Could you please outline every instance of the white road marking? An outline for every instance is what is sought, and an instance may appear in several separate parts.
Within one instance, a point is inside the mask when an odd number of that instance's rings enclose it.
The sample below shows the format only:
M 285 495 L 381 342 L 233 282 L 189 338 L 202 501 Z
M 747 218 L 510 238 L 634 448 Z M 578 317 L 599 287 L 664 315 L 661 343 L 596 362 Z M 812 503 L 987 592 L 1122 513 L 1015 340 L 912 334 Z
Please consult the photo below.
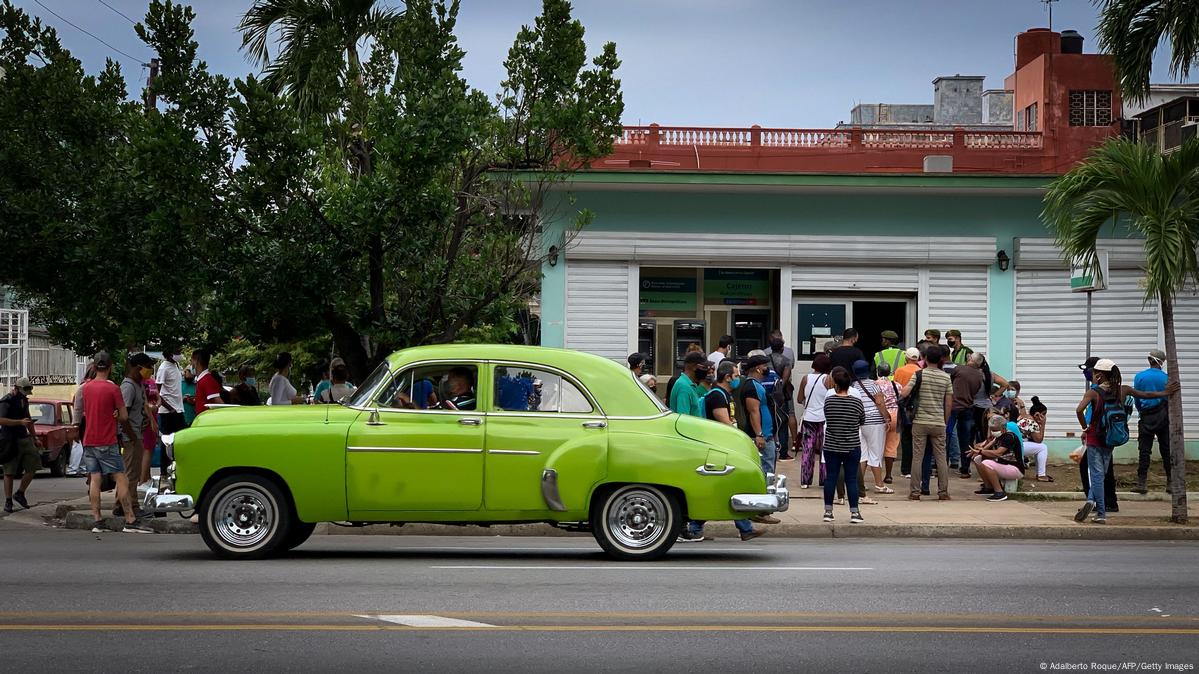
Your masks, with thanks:
M 357 617 L 388 622 L 413 627 L 494 627 L 494 625 L 479 622 L 443 617 L 434 615 L 412 614 L 398 614 L 366 615 L 356 614 Z
M 873 571 L 873 567 L 838 567 L 760 566 L 720 566 L 694 565 L 690 566 L 649 564 L 643 565 L 612 564 L 612 565 L 450 565 L 435 565 L 428 568 L 435 569 L 460 570 L 470 569 L 481 570 L 590 570 L 641 571 L 669 571 L 692 570 L 717 571 Z
M 492 547 L 485 546 L 479 547 L 457 546 L 411 547 L 400 545 L 397 550 L 417 552 L 458 551 L 485 552 L 588 552 L 600 553 L 600 549 L 594 545 L 571 547 Z M 705 553 L 712 552 L 744 552 L 761 548 L 755 548 L 745 546 L 737 548 L 713 548 L 709 547 L 695 548 L 689 548 L 688 552 L 692 550 Z M 673 554 L 686 554 L 687 551 L 676 550 Z

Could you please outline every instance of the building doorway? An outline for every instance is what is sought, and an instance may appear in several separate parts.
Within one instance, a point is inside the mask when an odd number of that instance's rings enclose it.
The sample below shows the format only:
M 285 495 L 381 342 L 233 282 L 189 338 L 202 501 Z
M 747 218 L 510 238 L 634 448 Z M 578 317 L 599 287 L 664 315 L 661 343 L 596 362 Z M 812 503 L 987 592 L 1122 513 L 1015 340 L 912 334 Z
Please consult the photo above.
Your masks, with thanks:
M 869 361 L 881 348 L 881 333 L 886 330 L 894 330 L 904 344 L 910 343 L 915 322 L 916 298 L 902 295 L 892 296 L 873 294 L 834 296 L 796 296 L 795 300 L 797 375 L 809 372 L 811 361 L 829 341 L 839 340 L 844 330 L 849 327 L 857 329 L 860 335 L 858 345 Z

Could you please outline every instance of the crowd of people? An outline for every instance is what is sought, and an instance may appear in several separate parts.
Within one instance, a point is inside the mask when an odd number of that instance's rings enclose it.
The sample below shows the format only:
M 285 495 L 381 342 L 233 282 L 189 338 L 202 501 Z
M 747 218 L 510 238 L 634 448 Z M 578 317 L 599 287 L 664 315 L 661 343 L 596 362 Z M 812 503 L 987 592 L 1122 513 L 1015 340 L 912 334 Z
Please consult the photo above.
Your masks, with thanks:
M 266 396 L 259 391 L 254 366 L 245 363 L 236 369 L 237 384 L 229 385 L 221 374 L 211 369 L 212 352 L 196 348 L 187 363 L 175 347 L 166 345 L 157 360 L 145 352 L 127 353 L 124 360 L 124 375 L 119 383 L 113 379 L 114 361 L 108 352 L 96 353 L 89 361 L 73 399 L 74 422 L 79 431 L 66 472 L 67 476 L 87 476 L 95 532 L 105 530 L 100 511 L 100 492 L 114 490 L 117 501 L 112 516 L 125 519 L 124 532 L 152 534 L 136 501 L 137 488 L 149 482 L 153 463 L 170 461 L 161 438 L 190 426 L 198 416 L 217 406 L 287 405 L 337 402 L 354 390 L 344 361 L 337 357 L 321 367 L 320 381 L 309 396 L 300 395 L 290 378 L 293 359 L 288 351 L 277 354 Z M 5 512 L 13 512 L 16 506 L 30 508 L 26 492 L 42 461 L 34 440 L 34 421 L 30 418 L 29 399 L 34 387 L 23 377 L 0 402 L 0 441 L 15 443 L 17 452 L 4 466 Z
M 933 497 L 931 481 L 936 476 L 936 500 L 950 501 L 950 475 L 979 480 L 975 494 L 989 502 L 1004 502 L 1012 485 L 1025 478 L 1053 482 L 1047 471 L 1049 448 L 1045 441 L 1048 409 L 1036 395 L 1026 405 L 1020 383 L 993 372 L 985 356 L 966 345 L 960 332 L 929 329 L 915 346 L 904 348 L 896 331 L 881 332 L 881 348 L 869 359 L 857 345 L 860 335 L 851 327 L 812 357 L 809 372 L 793 381 L 796 358 L 777 329 L 762 348 L 734 357 L 732 336 L 722 336 L 710 354 L 697 343 L 688 347 L 679 370 L 667 383 L 662 396 L 672 411 L 739 427 L 756 443 L 764 474 L 775 473 L 778 461 L 798 460 L 799 488 L 823 488 L 825 522 L 835 521 L 834 506 L 848 504 L 850 524 L 865 521 L 859 506 L 879 503 L 875 496 L 893 494 L 896 462 L 900 479 L 907 480 L 907 499 L 914 501 Z M 1132 386 L 1123 385 L 1118 367 L 1110 359 L 1090 358 L 1079 366 L 1089 386 L 1077 410 L 1085 444 L 1073 453 L 1087 499 L 1075 520 L 1105 524 L 1107 512 L 1118 512 L 1111 456 L 1114 448 L 1129 440 L 1128 421 L 1134 407 L 1139 411 L 1137 493 L 1145 493 L 1153 442 L 1157 440 L 1167 480 L 1170 472 L 1166 399 L 1178 386 L 1167 382 L 1162 351 L 1148 353 L 1148 368 L 1138 374 Z M 658 393 L 658 378 L 644 371 L 647 355 L 636 352 L 628 357 L 629 368 L 651 391 Z M 735 522 L 743 541 L 764 534 L 752 524 L 778 523 L 777 518 L 761 516 Z M 703 540 L 703 522 L 691 522 L 679 540 Z

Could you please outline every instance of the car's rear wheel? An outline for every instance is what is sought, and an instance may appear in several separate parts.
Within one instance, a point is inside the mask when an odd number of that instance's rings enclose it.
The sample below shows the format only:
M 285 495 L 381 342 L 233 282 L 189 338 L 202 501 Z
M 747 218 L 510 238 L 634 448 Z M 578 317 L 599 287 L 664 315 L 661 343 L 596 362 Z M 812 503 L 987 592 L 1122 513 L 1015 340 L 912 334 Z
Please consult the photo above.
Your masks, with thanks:
M 70 443 L 61 448 L 56 459 L 49 466 L 52 477 L 63 477 L 66 473 L 71 447 Z
M 613 558 L 629 561 L 645 561 L 661 558 L 673 546 L 682 526 L 682 510 L 677 495 L 655 486 L 634 484 L 621 486 L 602 493 L 592 504 L 591 523 L 593 534 L 600 546 Z
M 260 559 L 281 548 L 293 528 L 294 517 L 287 496 L 274 480 L 258 475 L 243 474 L 224 477 L 209 489 L 200 504 L 200 533 L 206 544 L 217 556 L 228 559 Z
M 281 551 L 289 551 L 303 544 L 312 534 L 316 526 L 315 523 L 302 522 L 298 520 L 293 520 L 291 528 L 281 547 Z

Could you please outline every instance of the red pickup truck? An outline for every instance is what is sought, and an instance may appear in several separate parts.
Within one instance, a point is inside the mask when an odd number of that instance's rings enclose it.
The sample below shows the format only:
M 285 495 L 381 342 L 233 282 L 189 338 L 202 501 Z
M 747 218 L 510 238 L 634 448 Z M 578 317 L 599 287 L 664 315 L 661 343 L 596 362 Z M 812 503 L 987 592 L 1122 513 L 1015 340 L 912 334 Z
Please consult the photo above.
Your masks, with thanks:
M 43 465 L 48 468 L 54 476 L 63 476 L 68 465 L 72 444 L 79 437 L 72 401 L 31 397 L 29 401 L 30 416 L 35 422 L 35 431 L 36 441 L 40 451 Z

